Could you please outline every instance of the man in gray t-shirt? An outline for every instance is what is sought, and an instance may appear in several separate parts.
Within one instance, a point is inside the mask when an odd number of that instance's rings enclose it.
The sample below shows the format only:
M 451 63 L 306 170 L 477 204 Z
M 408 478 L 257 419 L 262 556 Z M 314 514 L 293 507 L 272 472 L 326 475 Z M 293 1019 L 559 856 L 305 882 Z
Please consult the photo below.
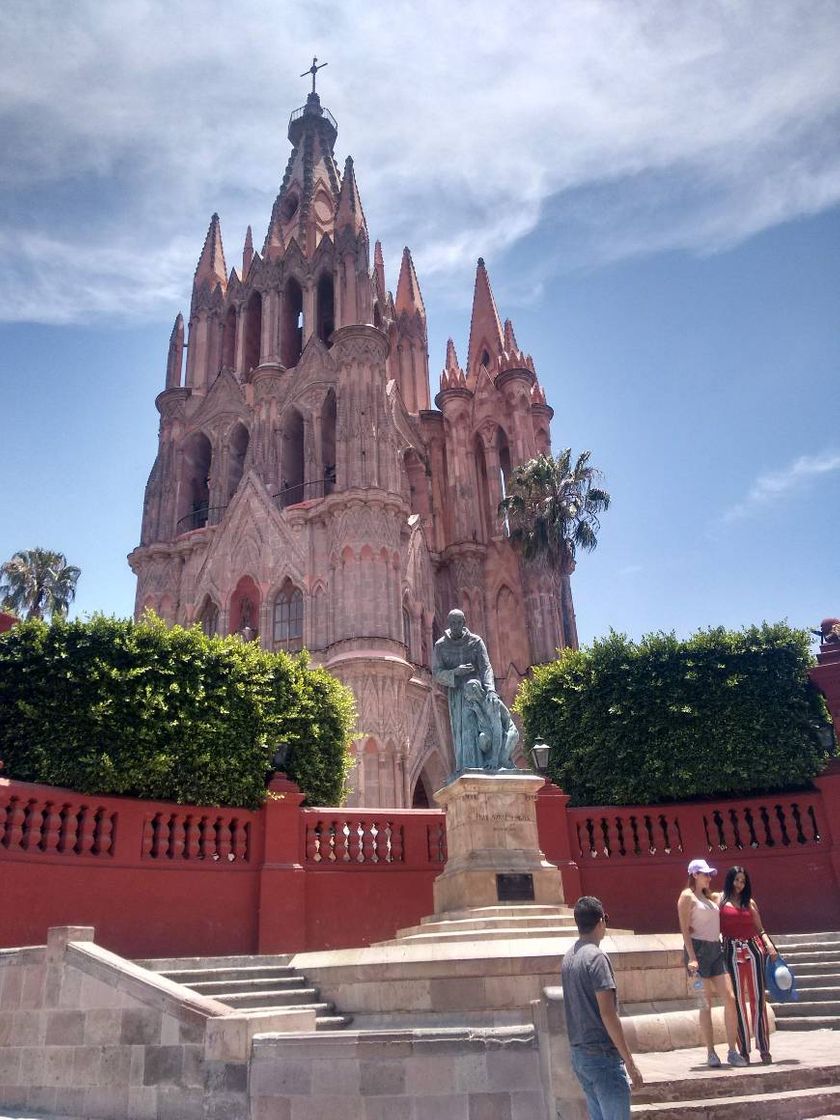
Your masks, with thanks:
M 599 900 L 585 895 L 575 905 L 574 914 L 580 937 L 564 956 L 562 971 L 564 1003 L 573 1068 L 584 1092 L 591 1120 L 630 1120 L 630 1087 L 637 1088 L 644 1083 L 627 1046 L 619 1017 L 615 977 L 608 956 L 599 948 L 606 931 L 607 917 Z

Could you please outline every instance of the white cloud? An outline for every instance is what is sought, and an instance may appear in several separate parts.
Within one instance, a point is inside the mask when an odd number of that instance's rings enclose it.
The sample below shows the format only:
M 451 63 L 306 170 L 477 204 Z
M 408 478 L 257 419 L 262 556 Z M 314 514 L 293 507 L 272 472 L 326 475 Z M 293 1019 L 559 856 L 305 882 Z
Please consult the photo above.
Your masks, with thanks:
M 784 500 L 816 477 L 840 471 L 840 452 L 828 451 L 816 456 L 801 456 L 784 469 L 760 475 L 752 485 L 745 498 L 725 512 L 723 519 L 724 523 L 731 523 L 742 519 L 758 512 L 762 509 Z
M 669 247 L 713 252 L 769 226 L 840 202 L 840 10 L 832 0 L 740 1 L 651 0 L 642 6 L 619 0 L 535 0 L 527 6 L 501 0 L 403 0 L 239 1 L 231 6 L 196 0 L 75 1 L 17 0 L 0 9 L 0 141 L 7 156 L 0 167 L 0 209 L 6 216 L 0 249 L 0 278 L 15 295 L 0 305 L 2 317 L 65 321 L 96 314 L 132 317 L 174 313 L 173 284 L 184 295 L 211 211 L 220 211 L 230 266 L 249 222 L 260 241 L 287 154 L 286 114 L 304 99 L 307 83 L 297 77 L 314 52 L 330 64 L 320 77 L 321 96 L 340 121 L 339 156 L 352 152 L 372 233 L 384 239 L 393 272 L 401 244 L 411 243 L 421 274 L 445 294 L 467 279 L 477 255 L 497 256 L 539 227 L 542 236 L 537 278 L 569 263 L 556 235 L 558 224 L 578 234 L 580 258 L 595 262 Z M 56 259 L 76 262 L 71 277 L 55 266 Z M 190 266 L 178 270 L 187 243 Z

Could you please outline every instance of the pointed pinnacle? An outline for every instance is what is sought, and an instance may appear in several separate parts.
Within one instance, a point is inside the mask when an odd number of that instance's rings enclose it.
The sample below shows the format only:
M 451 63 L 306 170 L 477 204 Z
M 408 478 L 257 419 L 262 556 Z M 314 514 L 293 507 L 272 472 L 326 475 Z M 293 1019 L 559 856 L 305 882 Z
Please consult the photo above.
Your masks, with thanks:
M 227 272 L 224 255 L 220 226 L 219 214 L 213 213 L 210 224 L 196 269 L 194 280 L 194 288 L 207 282 L 212 290 L 220 283 L 224 289 L 227 282 Z
M 450 337 L 447 341 L 445 369 L 448 371 L 457 371 L 459 367 L 458 357 L 453 339 Z
M 510 354 L 514 353 L 518 351 L 518 347 L 511 320 L 507 319 L 504 325 L 504 342 L 503 347 L 505 351 Z
M 425 309 L 410 250 L 405 246 L 403 254 L 395 301 L 395 311 L 397 315 L 404 313 L 412 314 L 416 312 L 425 320 Z
M 242 273 L 243 280 L 246 277 L 254 256 L 252 230 L 251 226 L 248 224 L 243 250 Z
M 379 296 L 384 299 L 386 292 L 384 261 L 381 242 L 378 239 L 375 243 L 374 256 L 374 275 Z
M 335 225 L 336 231 L 349 225 L 356 232 L 367 227 L 355 176 L 352 157 L 348 156 L 345 163 L 336 214 Z
M 470 375 L 474 375 L 482 363 L 481 358 L 485 348 L 491 361 L 501 352 L 503 343 L 503 333 L 498 313 L 483 258 L 479 258 L 477 265 L 471 321 L 467 368 Z

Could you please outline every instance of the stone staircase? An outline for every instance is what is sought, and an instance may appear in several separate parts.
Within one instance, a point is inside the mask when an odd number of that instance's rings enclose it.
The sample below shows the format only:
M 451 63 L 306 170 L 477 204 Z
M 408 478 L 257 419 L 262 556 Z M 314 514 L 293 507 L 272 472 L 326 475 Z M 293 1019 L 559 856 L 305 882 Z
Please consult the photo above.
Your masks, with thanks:
M 840 1116 L 840 1056 L 833 1032 L 821 1031 L 813 1033 L 813 1044 L 803 1056 L 801 1035 L 788 1035 L 781 1039 L 774 1035 L 772 1066 L 752 1065 L 744 1069 L 723 1068 L 719 1070 L 704 1069 L 703 1050 L 673 1052 L 669 1055 L 640 1055 L 637 1061 L 645 1078 L 645 1087 L 633 1094 L 631 1114 L 634 1119 L 644 1117 L 654 1120 L 763 1120 L 813 1120 Z
M 840 932 L 821 932 L 805 934 L 789 934 L 774 938 L 776 946 L 795 972 L 799 1000 L 791 1003 L 773 1003 L 778 1031 L 827 1028 L 840 1032 Z
M 338 1030 L 352 1023 L 352 1017 L 337 1013 L 334 1004 L 320 1000 L 320 990 L 309 983 L 305 975 L 289 965 L 287 957 L 253 955 L 249 956 L 141 960 L 136 963 L 200 994 L 218 1001 L 235 1010 L 272 1010 L 295 1007 L 316 1012 L 316 1030 Z
M 398 930 L 395 939 L 380 944 L 439 942 L 469 943 L 479 938 L 483 941 L 538 937 L 576 937 L 576 928 L 571 908 L 563 906 L 531 904 L 526 903 L 479 907 L 424 917 L 419 925 Z

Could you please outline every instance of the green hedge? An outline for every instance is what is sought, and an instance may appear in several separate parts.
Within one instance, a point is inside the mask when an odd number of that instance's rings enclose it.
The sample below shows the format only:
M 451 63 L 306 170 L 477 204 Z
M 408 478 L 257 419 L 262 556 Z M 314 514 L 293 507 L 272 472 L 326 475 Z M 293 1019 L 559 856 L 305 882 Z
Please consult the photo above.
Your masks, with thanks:
M 256 807 L 265 799 L 265 778 L 277 742 L 290 743 L 289 776 L 298 783 L 310 804 L 340 804 L 349 765 L 348 745 L 354 718 L 353 694 L 323 670 L 307 668 L 306 657 L 267 652 L 237 638 L 208 638 L 197 628 L 168 627 L 152 615 L 138 623 L 98 616 L 88 621 L 25 622 L 0 636 L 0 753 L 6 777 L 67 787 L 88 794 L 120 794 L 185 803 Z
M 818 732 L 828 721 L 824 700 L 806 675 L 812 662 L 807 632 L 784 625 L 764 625 L 733 632 L 720 628 L 700 632 L 685 641 L 663 633 L 646 636 L 638 643 L 614 632 L 583 650 L 564 650 L 556 662 L 536 668 L 522 686 L 514 707 L 522 716 L 527 743 L 541 735 L 552 747 L 548 774 L 579 805 L 634 804 L 805 787 L 829 758 Z

